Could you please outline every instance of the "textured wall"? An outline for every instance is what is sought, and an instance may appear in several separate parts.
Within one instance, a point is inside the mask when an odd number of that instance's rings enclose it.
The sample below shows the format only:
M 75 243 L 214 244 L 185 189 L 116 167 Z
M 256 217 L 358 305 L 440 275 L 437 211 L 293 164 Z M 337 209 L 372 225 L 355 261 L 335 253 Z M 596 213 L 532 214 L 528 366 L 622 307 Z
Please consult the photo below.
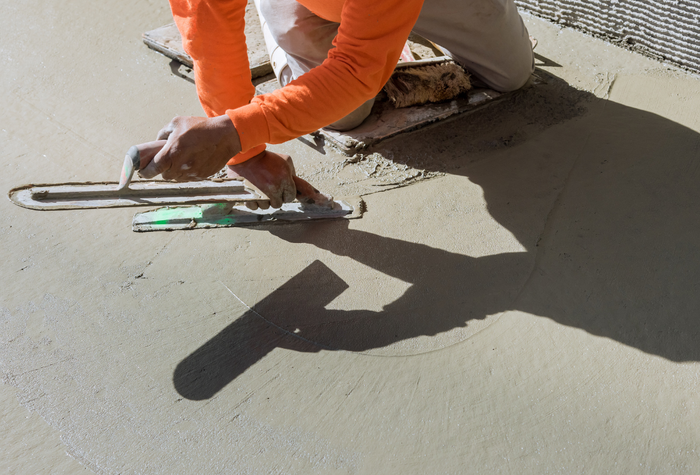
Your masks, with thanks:
M 610 40 L 628 47 L 700 72 L 700 0 L 515 0 L 520 9 L 564 25 L 573 27 Z

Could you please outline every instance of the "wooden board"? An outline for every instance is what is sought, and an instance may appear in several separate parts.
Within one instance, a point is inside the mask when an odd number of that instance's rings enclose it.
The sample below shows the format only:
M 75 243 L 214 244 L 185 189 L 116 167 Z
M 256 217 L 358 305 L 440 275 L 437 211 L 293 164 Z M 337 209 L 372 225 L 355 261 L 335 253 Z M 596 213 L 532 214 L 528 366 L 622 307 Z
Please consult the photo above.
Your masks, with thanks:
M 183 50 L 181 36 L 175 24 L 172 23 L 147 32 L 143 34 L 143 40 L 146 45 L 166 56 L 177 61 L 190 68 L 194 67 L 191 57 Z M 249 15 L 247 10 L 246 21 L 246 32 L 248 48 L 248 55 L 251 73 L 252 78 L 262 77 L 273 72 L 269 61 L 269 57 L 267 53 L 261 31 L 257 34 L 260 29 L 256 11 L 254 17 L 250 20 L 248 19 Z M 254 27 L 257 27 L 257 32 Z
M 175 24 L 172 23 L 147 32 L 143 34 L 143 40 L 146 45 L 166 56 L 177 61 L 190 68 L 194 66 L 191 58 L 184 50 L 182 46 L 181 36 Z
M 473 110 L 503 98 L 504 94 L 488 89 L 473 89 L 467 93 L 466 97 L 459 97 L 453 100 L 441 103 L 428 104 L 397 109 L 387 101 L 378 101 L 369 116 L 361 125 L 354 129 L 342 132 L 328 129 L 320 129 L 316 133 L 345 154 L 350 156 L 382 141 L 400 134 L 412 131 L 444 119 Z
M 312 134 L 322 137 L 329 144 L 349 156 L 356 154 L 386 139 L 424 127 L 428 125 L 457 115 L 471 112 L 510 96 L 516 92 L 502 93 L 490 89 L 476 88 L 469 91 L 465 96 L 441 103 L 434 103 L 397 109 L 392 105 L 380 94 L 368 118 L 357 128 L 342 132 L 322 128 Z M 261 84 L 256 87 L 258 94 L 268 93 L 280 87 L 275 79 Z M 542 79 L 534 73 L 526 88 L 544 83 Z

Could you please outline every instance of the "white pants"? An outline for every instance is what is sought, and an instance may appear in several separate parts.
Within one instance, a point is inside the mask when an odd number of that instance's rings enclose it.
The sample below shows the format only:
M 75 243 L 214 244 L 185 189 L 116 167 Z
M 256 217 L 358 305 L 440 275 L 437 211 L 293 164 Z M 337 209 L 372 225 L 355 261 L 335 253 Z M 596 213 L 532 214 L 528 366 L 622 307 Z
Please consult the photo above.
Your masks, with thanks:
M 515 90 L 523 86 L 534 70 L 534 58 L 527 30 L 512 0 L 425 0 L 418 19 L 413 29 L 415 33 L 439 45 L 458 63 L 474 76 L 493 89 L 504 92 Z M 268 32 L 281 51 L 269 51 L 279 83 L 283 86 L 322 63 L 326 58 L 338 29 L 339 24 L 322 19 L 294 0 L 257 0 L 262 23 L 267 23 Z M 357 126 L 369 115 L 374 98 L 344 118 L 329 127 L 339 130 L 348 130 Z

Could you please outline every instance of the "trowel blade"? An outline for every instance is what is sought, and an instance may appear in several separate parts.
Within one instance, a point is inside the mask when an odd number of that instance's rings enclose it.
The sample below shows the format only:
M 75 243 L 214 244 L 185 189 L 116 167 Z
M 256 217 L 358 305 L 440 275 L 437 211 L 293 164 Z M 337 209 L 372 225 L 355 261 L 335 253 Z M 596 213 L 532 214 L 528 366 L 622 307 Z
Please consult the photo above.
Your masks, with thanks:
M 164 207 L 136 214 L 133 219 L 132 228 L 134 232 L 165 231 L 210 228 L 245 226 L 264 224 L 307 221 L 325 219 L 335 219 L 339 218 L 350 219 L 361 217 L 365 209 L 364 201 L 359 197 L 354 197 L 341 200 L 335 200 L 333 208 L 325 207 L 304 205 L 298 202 L 286 203 L 279 209 L 264 209 L 251 210 L 242 205 L 231 207 L 221 205 L 221 214 L 216 213 L 216 205 L 202 206 L 172 207 Z

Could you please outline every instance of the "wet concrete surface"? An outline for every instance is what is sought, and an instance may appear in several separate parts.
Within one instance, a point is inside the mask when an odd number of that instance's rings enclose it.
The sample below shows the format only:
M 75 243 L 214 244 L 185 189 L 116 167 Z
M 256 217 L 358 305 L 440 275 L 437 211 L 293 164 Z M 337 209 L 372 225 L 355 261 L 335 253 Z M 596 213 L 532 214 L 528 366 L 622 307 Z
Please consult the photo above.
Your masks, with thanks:
M 362 220 L 184 232 L 135 234 L 129 229 L 134 209 L 39 212 L 0 202 L 0 236 L 4 253 L 0 298 L 0 363 L 4 428 L 3 469 L 9 473 L 375 473 L 697 473 L 700 432 L 698 405 L 700 284 L 698 166 L 700 158 L 699 78 L 528 16 L 529 31 L 538 38 L 537 63 L 548 83 L 480 112 L 394 139 L 350 160 L 309 137 L 273 148 L 292 154 L 300 174 L 334 196 L 363 194 L 369 208 Z M 0 83 L 3 190 L 29 182 L 117 180 L 124 153 L 132 143 L 148 141 L 175 115 L 201 114 L 191 83 L 172 74 L 169 61 L 141 44 L 140 33 L 170 21 L 167 4 L 152 2 L 54 2 L 13 3 L 0 21 L 0 48 L 6 61 Z

